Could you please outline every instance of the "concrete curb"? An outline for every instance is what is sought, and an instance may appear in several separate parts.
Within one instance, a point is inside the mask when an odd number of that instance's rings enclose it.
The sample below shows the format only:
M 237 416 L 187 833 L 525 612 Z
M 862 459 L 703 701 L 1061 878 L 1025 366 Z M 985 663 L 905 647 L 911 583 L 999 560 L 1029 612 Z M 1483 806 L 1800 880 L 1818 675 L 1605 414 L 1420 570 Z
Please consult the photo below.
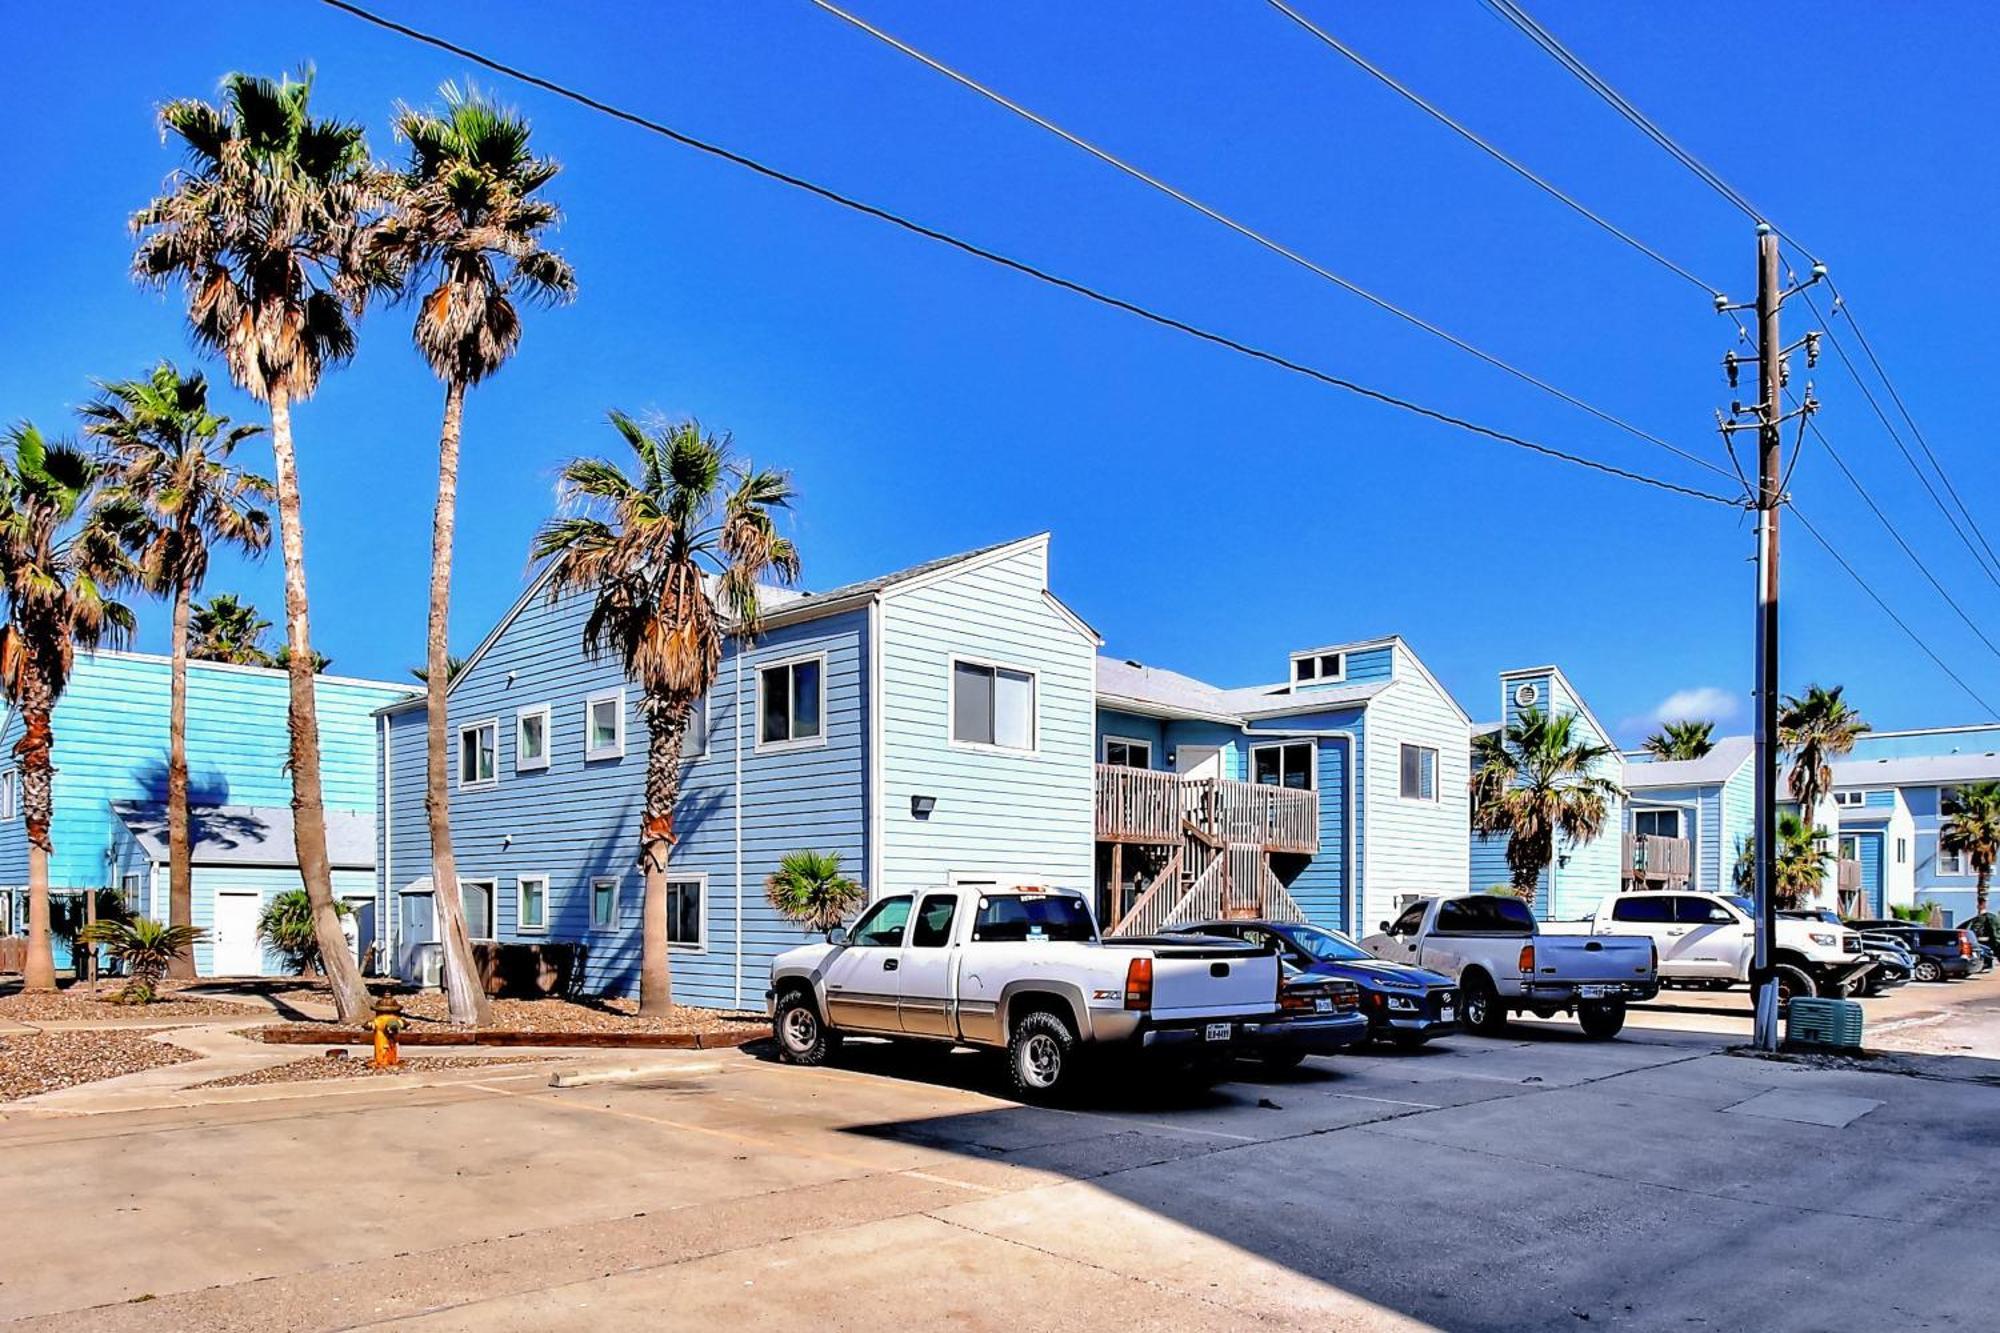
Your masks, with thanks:
M 769 1034 L 760 1028 L 738 1033 L 699 1033 L 640 1032 L 632 1033 L 495 1030 L 453 1031 L 405 1031 L 398 1036 L 399 1046 L 466 1046 L 568 1048 L 720 1049 L 737 1047 L 766 1038 Z M 372 1035 L 361 1029 L 331 1027 L 320 1029 L 292 1026 L 264 1027 L 260 1040 L 270 1044 L 305 1045 L 372 1045 Z

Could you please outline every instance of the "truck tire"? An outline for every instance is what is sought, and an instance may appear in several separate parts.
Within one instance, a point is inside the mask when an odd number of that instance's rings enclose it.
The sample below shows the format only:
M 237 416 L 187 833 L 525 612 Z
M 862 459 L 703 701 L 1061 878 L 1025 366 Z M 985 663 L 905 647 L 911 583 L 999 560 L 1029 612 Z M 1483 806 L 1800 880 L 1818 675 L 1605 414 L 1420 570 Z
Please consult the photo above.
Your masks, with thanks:
M 1810 974 L 1796 965 L 1781 962 L 1775 964 L 1772 970 L 1778 981 L 1781 1012 L 1792 998 L 1816 998 L 1819 992 L 1818 986 Z
M 1626 1006 L 1623 1000 L 1581 1001 L 1577 1014 L 1579 1025 L 1585 1036 L 1592 1040 L 1608 1040 L 1617 1036 L 1626 1021 Z
M 1011 1084 L 1017 1095 L 1028 1101 L 1051 1101 L 1066 1092 L 1075 1084 L 1076 1040 L 1067 1023 L 1057 1015 L 1045 1010 L 1026 1014 L 1014 1026 L 1008 1045 L 1008 1059 Z
M 793 989 L 780 997 L 773 1019 L 773 1033 L 782 1061 L 804 1066 L 817 1066 L 826 1064 L 840 1044 L 840 1036 L 826 1027 L 811 996 L 804 991 Z
M 1508 1014 L 1492 982 L 1483 973 L 1473 972 L 1465 978 L 1461 987 L 1462 1010 L 1467 1028 L 1477 1034 L 1491 1036 L 1500 1034 L 1506 1027 Z

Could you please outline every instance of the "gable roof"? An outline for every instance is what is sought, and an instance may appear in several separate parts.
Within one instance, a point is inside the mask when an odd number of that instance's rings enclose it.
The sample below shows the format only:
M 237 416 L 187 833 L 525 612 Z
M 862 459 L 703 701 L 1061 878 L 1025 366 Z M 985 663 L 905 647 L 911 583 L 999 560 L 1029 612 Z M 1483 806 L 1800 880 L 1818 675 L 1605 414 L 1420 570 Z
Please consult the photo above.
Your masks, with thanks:
M 1726 782 L 1751 761 L 1754 754 L 1754 739 L 1746 735 L 1720 738 L 1709 753 L 1698 759 L 1682 761 L 1647 761 L 1629 752 L 1625 757 L 1622 785 L 1629 789 L 1641 789 L 1686 786 L 1718 785 Z
M 1099 656 L 1096 665 L 1097 702 L 1140 715 L 1236 723 L 1241 717 L 1229 704 L 1223 690 L 1178 672 L 1145 665 L 1133 660 Z
M 1988 752 L 1898 758 L 1837 760 L 1831 764 L 1835 788 L 1939 785 L 2000 779 L 2000 755 Z
M 189 811 L 193 864 L 274 867 L 294 867 L 297 863 L 292 810 L 288 807 L 222 805 L 196 808 Z M 328 857 L 334 869 L 373 869 L 376 864 L 374 818 L 369 813 L 332 809 L 325 811 Z M 169 856 L 166 808 L 157 802 L 119 801 L 110 803 L 113 812 L 152 862 L 165 863 Z
M 1598 719 L 1585 700 L 1583 695 L 1569 679 L 1559 666 L 1552 664 L 1509 670 L 1500 673 L 1504 709 L 1508 694 L 1505 682 L 1518 677 L 1546 674 L 1563 684 L 1576 708 L 1598 733 L 1604 744 L 1612 744 L 1613 733 Z

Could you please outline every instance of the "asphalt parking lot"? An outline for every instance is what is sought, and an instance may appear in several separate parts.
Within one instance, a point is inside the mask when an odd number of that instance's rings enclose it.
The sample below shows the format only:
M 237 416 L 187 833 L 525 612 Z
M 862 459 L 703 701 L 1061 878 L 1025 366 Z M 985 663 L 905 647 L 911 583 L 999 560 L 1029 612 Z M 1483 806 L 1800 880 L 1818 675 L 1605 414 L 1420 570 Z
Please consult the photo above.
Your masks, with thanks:
M 1420 1053 L 1347 1056 L 1207 1090 L 1125 1081 L 1063 1111 L 1023 1107 L 1002 1096 L 1002 1071 L 984 1057 L 857 1045 L 836 1069 L 791 1069 L 749 1050 L 647 1056 L 638 1076 L 555 1089 L 546 1070 L 500 1069 L 435 1087 L 242 1088 L 206 1104 L 90 1116 L 0 1115 L 11 1227 L 0 1257 L 0 1317 L 44 1328 L 320 1329 L 391 1323 L 443 1329 L 634 1327 L 1092 1329 L 1135 1327 L 1796 1329 L 1992 1327 L 2000 1286 L 1981 1276 L 2000 1230 L 1988 1202 L 2000 1186 L 2000 1049 L 1986 1034 L 2000 995 L 1999 973 L 1928 996 L 1935 1044 L 1975 1042 L 1855 1069 L 1739 1058 L 1696 1017 L 1646 1014 L 1618 1042 L 1587 1043 L 1564 1023 L 1522 1023 L 1501 1039 L 1452 1038 Z

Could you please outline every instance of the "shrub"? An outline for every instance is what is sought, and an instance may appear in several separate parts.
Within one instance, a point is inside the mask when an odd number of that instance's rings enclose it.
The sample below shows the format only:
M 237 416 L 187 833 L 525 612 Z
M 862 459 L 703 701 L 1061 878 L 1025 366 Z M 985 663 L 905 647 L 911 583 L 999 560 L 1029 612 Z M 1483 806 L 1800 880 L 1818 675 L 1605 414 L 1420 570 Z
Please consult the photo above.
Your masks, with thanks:
M 257 927 L 257 936 L 269 949 L 282 957 L 291 971 L 303 976 L 315 970 L 323 970 L 321 954 L 313 924 L 310 900 L 303 888 L 286 891 L 275 896 L 262 908 Z M 335 901 L 335 909 L 338 916 L 352 915 L 352 906 L 344 901 Z
M 83 944 L 104 946 L 128 971 L 130 978 L 119 999 L 124 1003 L 144 1005 L 154 999 L 157 984 L 174 958 L 189 951 L 208 932 L 195 926 L 170 926 L 150 918 L 140 917 L 129 920 L 100 920 L 84 927 L 78 936 Z
M 840 924 L 863 897 L 862 886 L 840 873 L 841 860 L 839 854 L 802 850 L 785 855 L 778 870 L 766 879 L 767 896 L 775 909 L 785 918 L 816 932 L 829 930 Z

